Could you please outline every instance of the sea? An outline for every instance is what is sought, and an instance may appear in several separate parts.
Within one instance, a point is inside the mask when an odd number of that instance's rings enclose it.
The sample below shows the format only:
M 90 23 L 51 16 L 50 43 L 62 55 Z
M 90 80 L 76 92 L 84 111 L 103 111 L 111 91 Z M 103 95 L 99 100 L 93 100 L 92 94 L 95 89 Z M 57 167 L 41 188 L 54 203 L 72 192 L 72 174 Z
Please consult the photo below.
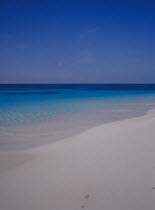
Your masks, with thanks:
M 9 150 L 28 149 L 32 147 L 36 147 L 69 137 L 80 133 L 86 130 L 99 125 L 129 118 L 136 117 L 143 115 L 149 110 L 155 107 L 155 84 L 0 84 L 0 150 Z

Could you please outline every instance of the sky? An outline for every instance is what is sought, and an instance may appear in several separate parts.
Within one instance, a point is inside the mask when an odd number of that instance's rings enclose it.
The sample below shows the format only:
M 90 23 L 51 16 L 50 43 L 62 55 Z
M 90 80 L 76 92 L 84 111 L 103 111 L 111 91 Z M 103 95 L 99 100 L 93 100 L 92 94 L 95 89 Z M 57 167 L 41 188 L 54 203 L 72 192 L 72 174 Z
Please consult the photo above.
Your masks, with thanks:
M 5 83 L 9 84 L 18 83 L 155 83 L 155 1 L 147 0 L 82 0 L 9 0 L 0 0 L 0 84 Z

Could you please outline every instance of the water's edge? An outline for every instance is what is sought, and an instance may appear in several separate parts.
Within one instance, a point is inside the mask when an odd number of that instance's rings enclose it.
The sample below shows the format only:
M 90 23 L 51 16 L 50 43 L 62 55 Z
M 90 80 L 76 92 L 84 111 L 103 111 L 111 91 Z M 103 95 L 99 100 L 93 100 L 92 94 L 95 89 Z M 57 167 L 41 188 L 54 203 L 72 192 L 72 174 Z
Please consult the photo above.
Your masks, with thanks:
M 103 124 L 120 120 L 127 119 L 144 115 L 149 110 L 155 107 L 155 84 L 72 84 L 68 85 L 62 84 L 38 84 L 24 85 L 0 85 L 0 151 L 19 150 L 23 149 L 23 150 L 36 147 L 79 134 L 84 131 Z
M 64 129 L 65 132 L 62 131 L 58 132 L 58 135 L 53 136 L 52 132 L 54 124 L 58 123 L 61 128 L 65 122 L 63 120 L 55 122 L 55 123 L 51 121 L 34 124 L 30 126 L 26 126 L 11 128 L 14 129 L 15 134 L 21 130 L 28 134 L 28 135 L 24 137 L 22 136 L 20 140 L 20 135 L 16 137 L 15 135 L 13 140 L 12 136 L 8 142 L 4 141 L 0 142 L 0 151 L 10 151 L 27 150 L 33 148 L 39 147 L 44 145 L 52 143 L 56 141 L 71 137 L 82 133 L 88 130 L 108 123 L 115 122 L 128 119 L 140 117 L 145 115 L 150 111 L 155 108 L 155 103 L 153 106 L 152 104 L 148 107 L 146 107 L 138 111 L 132 112 L 130 114 L 126 113 L 126 115 L 120 115 L 120 113 L 113 118 L 106 119 L 104 122 L 103 120 L 95 121 L 90 119 L 90 123 L 87 122 L 89 121 L 82 121 L 81 117 L 80 119 L 80 126 L 78 126 L 78 118 L 77 113 L 70 116 L 68 116 L 68 120 L 67 121 L 66 126 Z M 74 121 L 73 118 L 77 120 Z M 92 115 L 90 118 L 93 117 Z M 96 116 L 97 117 L 100 115 Z

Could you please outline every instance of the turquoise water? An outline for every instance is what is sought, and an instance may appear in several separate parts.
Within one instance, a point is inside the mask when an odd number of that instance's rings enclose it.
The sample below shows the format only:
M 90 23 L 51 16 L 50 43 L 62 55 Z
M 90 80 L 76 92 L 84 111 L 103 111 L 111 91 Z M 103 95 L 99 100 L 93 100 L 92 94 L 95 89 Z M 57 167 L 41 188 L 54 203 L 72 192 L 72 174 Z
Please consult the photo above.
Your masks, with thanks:
M 155 107 L 155 85 L 86 85 L 51 85 L 0 85 L 0 151 L 8 150 L 25 149 L 48 143 L 68 137 L 72 136 L 98 125 L 110 122 L 142 115 L 148 110 Z
M 0 85 L 0 126 L 7 126 L 18 125 L 53 119 L 63 115 L 80 112 L 79 111 L 100 109 L 113 108 L 117 106 L 129 103 L 142 103 L 145 101 L 149 102 L 154 103 L 155 99 L 155 85 Z

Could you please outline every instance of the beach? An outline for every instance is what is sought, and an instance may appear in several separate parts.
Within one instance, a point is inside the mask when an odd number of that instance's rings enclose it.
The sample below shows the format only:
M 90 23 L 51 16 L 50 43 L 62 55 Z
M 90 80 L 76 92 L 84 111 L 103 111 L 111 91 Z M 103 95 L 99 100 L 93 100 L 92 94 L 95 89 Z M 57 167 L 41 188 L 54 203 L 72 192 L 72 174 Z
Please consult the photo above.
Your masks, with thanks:
M 155 156 L 154 152 L 155 144 L 154 140 L 155 136 L 155 109 L 149 111 L 144 116 L 127 119 L 109 123 L 95 127 L 77 135 L 39 147 L 16 151 L 0 152 L 0 209 L 3 210 L 43 210 L 77 210 L 81 209 L 98 210 L 104 209 L 109 210 L 153 210 L 155 207 Z
M 0 7 L 0 106 L 0 210 L 120 210 L 155 210 L 155 32 L 154 28 L 155 18 L 155 1 L 123 0 L 88 1 L 80 0 L 76 1 L 58 0 L 54 1 L 0 0 Z

